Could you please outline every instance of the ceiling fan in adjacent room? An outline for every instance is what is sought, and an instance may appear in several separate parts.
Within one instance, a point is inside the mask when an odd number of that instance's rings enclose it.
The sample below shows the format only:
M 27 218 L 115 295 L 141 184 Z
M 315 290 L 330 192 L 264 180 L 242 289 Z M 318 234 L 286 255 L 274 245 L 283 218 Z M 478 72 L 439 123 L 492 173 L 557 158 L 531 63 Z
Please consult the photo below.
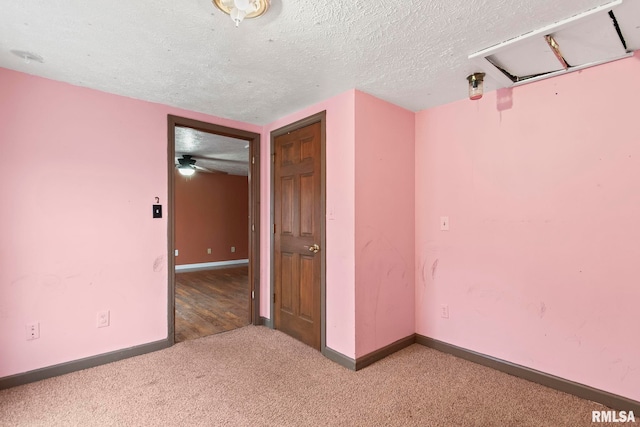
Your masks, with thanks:
M 197 171 L 218 174 L 241 175 L 247 176 L 248 172 L 248 161 L 232 159 L 227 159 L 220 157 L 216 157 L 188 154 L 183 154 L 177 153 L 176 161 L 176 166 L 179 172 L 185 176 L 191 176 Z M 196 160 L 198 163 L 196 166 Z
M 226 174 L 226 172 L 210 169 L 200 166 L 196 165 L 196 159 L 191 155 L 184 154 L 181 158 L 176 158 L 177 163 L 176 166 L 180 174 L 184 176 L 190 176 L 194 174 L 196 170 L 205 172 L 210 173 L 215 173 Z

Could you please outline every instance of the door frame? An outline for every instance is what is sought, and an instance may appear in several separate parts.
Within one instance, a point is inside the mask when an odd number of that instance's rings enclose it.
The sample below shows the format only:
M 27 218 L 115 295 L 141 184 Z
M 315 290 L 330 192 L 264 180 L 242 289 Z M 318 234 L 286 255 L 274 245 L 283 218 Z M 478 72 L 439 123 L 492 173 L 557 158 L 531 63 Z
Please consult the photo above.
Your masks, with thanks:
M 270 134 L 270 153 L 271 157 L 270 186 L 270 298 L 270 317 L 269 326 L 275 329 L 275 306 L 274 302 L 275 290 L 275 265 L 274 250 L 275 238 L 273 230 L 275 223 L 275 175 L 274 171 L 275 161 L 275 138 L 293 131 L 319 122 L 321 130 L 320 140 L 321 152 L 320 166 L 321 194 L 320 243 L 321 249 L 319 253 L 321 258 L 320 293 L 321 317 L 320 321 L 321 331 L 321 339 L 320 350 L 323 355 L 326 349 L 326 110 L 325 110 L 274 130 Z
M 250 323 L 256 325 L 261 324 L 259 309 L 260 285 L 260 145 L 260 134 L 243 130 L 187 118 L 168 114 L 167 119 L 168 124 L 167 143 L 168 199 L 167 213 L 168 241 L 167 258 L 168 272 L 168 305 L 167 309 L 168 339 L 171 346 L 175 343 L 175 258 L 174 253 L 175 247 L 175 210 L 174 206 L 175 188 L 175 127 L 189 127 L 200 131 L 243 140 L 249 142 L 249 173 L 248 177 L 249 209 L 248 233 L 249 237 L 249 267 L 248 271 L 249 283 L 249 309 Z

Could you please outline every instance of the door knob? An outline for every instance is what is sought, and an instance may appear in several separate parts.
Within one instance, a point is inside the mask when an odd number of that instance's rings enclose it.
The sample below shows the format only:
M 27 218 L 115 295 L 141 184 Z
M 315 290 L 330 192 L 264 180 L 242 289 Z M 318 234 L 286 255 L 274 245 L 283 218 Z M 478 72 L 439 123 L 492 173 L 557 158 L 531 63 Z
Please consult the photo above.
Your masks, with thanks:
M 319 245 L 318 244 L 314 244 L 311 246 L 305 246 L 310 252 L 317 253 L 320 249 Z

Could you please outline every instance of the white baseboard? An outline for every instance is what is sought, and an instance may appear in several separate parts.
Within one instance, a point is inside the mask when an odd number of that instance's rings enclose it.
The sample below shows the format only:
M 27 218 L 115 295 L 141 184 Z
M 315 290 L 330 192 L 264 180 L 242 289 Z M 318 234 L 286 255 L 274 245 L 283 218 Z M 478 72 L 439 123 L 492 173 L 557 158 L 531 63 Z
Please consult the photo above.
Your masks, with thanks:
M 209 269 L 219 267 L 239 265 L 243 265 L 248 264 L 248 259 L 240 259 L 238 260 L 221 261 L 215 262 L 199 263 L 191 264 L 175 265 L 175 271 L 189 271 Z

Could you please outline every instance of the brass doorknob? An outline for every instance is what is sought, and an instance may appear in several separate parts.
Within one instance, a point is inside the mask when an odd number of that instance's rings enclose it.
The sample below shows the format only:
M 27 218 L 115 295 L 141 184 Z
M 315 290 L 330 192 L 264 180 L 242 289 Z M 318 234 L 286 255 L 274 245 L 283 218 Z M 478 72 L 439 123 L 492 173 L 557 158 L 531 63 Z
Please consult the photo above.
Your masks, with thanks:
M 320 249 L 319 245 L 318 244 L 314 244 L 311 246 L 305 246 L 310 252 L 317 253 Z

